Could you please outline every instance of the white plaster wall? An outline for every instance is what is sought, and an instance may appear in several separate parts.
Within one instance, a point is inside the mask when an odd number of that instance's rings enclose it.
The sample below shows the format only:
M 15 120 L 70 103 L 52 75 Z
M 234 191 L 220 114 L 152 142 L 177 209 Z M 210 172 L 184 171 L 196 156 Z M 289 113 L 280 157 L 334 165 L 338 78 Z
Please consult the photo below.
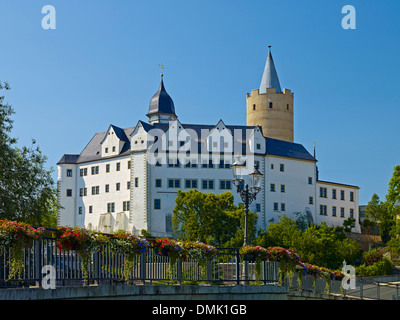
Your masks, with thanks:
M 361 232 L 361 228 L 359 224 L 359 189 L 355 187 L 338 184 L 327 183 L 318 181 L 316 190 L 317 198 L 316 217 L 316 221 L 318 224 L 325 220 L 328 226 L 334 227 L 339 226 L 343 226 L 343 221 L 350 217 L 350 209 L 353 209 L 353 216 L 356 220 L 356 227 L 351 231 L 356 232 Z M 327 198 L 320 197 L 320 187 L 327 188 Z M 320 205 L 327 205 L 327 215 L 320 215 Z M 340 191 L 344 189 L 345 195 L 345 200 L 340 200 Z M 332 189 L 336 189 L 336 199 L 332 199 Z M 354 192 L 354 201 L 350 201 L 350 191 Z M 336 208 L 336 217 L 332 215 L 332 208 L 334 205 Z M 342 206 L 344 209 L 344 217 L 341 217 L 341 210 Z

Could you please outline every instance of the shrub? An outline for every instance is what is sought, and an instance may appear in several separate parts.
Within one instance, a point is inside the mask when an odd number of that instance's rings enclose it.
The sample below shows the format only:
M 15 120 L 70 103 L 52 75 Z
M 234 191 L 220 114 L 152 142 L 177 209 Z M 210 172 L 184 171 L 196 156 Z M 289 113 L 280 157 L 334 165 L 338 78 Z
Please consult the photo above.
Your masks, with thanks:
M 363 254 L 363 259 L 364 263 L 368 266 L 372 265 L 382 260 L 383 256 L 383 252 L 376 250 L 378 249 L 374 249 L 372 250 Z
M 381 260 L 371 265 L 366 265 L 365 263 L 361 265 L 356 267 L 356 275 L 359 276 L 367 276 L 369 277 L 383 275 L 389 275 L 393 273 L 392 264 L 391 260 L 387 258 L 382 258 Z

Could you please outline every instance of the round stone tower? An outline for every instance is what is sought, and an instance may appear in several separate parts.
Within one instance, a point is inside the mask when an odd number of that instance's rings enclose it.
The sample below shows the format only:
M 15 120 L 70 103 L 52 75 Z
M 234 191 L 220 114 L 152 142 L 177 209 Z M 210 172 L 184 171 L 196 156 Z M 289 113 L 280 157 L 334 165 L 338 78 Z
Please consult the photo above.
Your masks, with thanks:
M 258 126 L 262 127 L 263 135 L 266 137 L 293 142 L 294 140 L 294 112 L 293 108 L 294 94 L 288 89 L 281 90 L 280 84 L 271 53 L 270 49 L 267 59 L 261 83 L 260 88 L 252 91 L 246 94 L 247 112 L 247 126 Z

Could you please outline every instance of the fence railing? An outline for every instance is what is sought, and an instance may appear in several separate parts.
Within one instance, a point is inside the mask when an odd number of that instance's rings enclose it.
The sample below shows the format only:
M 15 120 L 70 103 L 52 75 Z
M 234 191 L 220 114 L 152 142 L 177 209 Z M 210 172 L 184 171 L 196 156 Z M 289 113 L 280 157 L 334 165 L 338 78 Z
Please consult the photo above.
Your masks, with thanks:
M 315 283 L 310 276 L 304 276 L 300 287 L 296 275 L 292 278 L 285 278 L 283 284 L 279 282 L 279 262 L 263 261 L 261 265 L 260 279 L 256 275 L 256 266 L 254 262 L 243 261 L 238 248 L 217 248 L 217 253 L 214 259 L 203 268 L 196 261 L 189 258 L 184 261 L 178 260 L 171 269 L 168 256 L 160 256 L 154 248 L 150 247 L 148 252 L 137 256 L 134 270 L 132 272 L 129 279 L 130 284 L 141 284 L 150 283 L 154 284 L 173 283 L 190 284 L 194 283 L 217 284 L 237 284 L 282 285 L 288 290 L 295 290 L 312 291 L 317 293 L 336 294 L 346 295 L 363 299 L 371 299 L 398 300 L 400 296 L 400 278 L 390 278 L 386 282 L 383 277 L 377 281 L 369 279 L 357 279 L 356 288 L 345 290 L 341 289 L 341 281 L 332 280 L 328 289 L 326 281 L 318 278 Z M 65 252 L 57 248 L 55 239 L 49 238 L 44 238 L 40 241 L 34 241 L 32 247 L 23 249 L 24 268 L 20 274 L 9 279 L 11 260 L 10 253 L 7 249 L 0 256 L 0 288 L 42 286 L 42 282 L 46 277 L 46 266 L 51 266 L 55 273 L 55 287 L 66 286 L 80 286 L 84 284 L 106 284 L 110 285 L 125 282 L 124 273 L 124 267 L 125 255 L 113 252 L 110 245 L 106 243 L 101 252 L 93 254 L 89 269 L 88 277 L 84 279 L 82 267 L 82 258 L 74 251 Z
M 24 249 L 24 268 L 20 274 L 9 279 L 11 259 L 10 252 L 6 250 L 0 257 L 0 288 L 31 286 L 41 286 L 42 281 L 46 276 L 46 266 L 51 266 L 55 273 L 56 286 L 77 285 L 82 285 L 83 281 L 87 284 L 113 284 L 124 281 L 124 265 L 125 255 L 113 252 L 109 244 L 104 245 L 101 252 L 94 253 L 89 268 L 88 278 L 83 278 L 82 259 L 75 251 L 63 251 L 57 248 L 55 239 L 44 238 L 40 241 L 34 241 L 32 247 Z M 200 282 L 214 284 L 236 284 L 254 282 L 256 278 L 255 271 L 255 264 L 240 260 L 239 248 L 217 248 L 217 254 L 211 263 L 204 267 L 199 266 L 196 261 L 189 258 L 184 261 L 178 260 L 171 269 L 168 256 L 160 256 L 154 248 L 150 247 L 148 252 L 137 256 L 134 269 L 131 273 L 129 283 L 155 283 L 172 282 L 181 283 Z M 261 278 L 258 284 L 275 284 L 279 281 L 278 268 L 278 263 L 266 261 L 261 264 Z

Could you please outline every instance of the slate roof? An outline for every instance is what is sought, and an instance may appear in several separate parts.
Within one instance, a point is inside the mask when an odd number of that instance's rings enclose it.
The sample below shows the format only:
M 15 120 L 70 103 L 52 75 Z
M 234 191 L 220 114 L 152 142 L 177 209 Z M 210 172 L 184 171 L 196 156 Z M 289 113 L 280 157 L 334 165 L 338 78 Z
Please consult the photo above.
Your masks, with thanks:
M 266 147 L 266 151 L 265 155 L 277 156 L 289 158 L 313 161 L 317 160 L 305 149 L 303 145 L 271 138 L 265 138 Z M 101 159 L 101 142 L 104 138 L 106 134 L 106 130 L 105 132 L 96 133 L 81 153 L 80 155 L 65 154 L 57 164 L 65 164 L 69 163 L 74 164 L 95 161 Z M 130 142 L 129 138 L 135 129 L 137 127 L 132 127 L 124 129 L 114 126 L 112 127 L 121 140 L 126 141 L 123 148 L 118 156 L 129 155 L 130 153 Z M 237 142 L 242 143 L 242 154 L 246 154 L 246 148 L 245 141 L 250 132 L 256 128 L 255 126 L 226 125 L 226 129 L 231 130 L 232 135 L 235 130 L 242 130 L 241 136 L 243 138 Z M 182 124 L 183 128 L 194 130 L 199 138 L 201 135 L 201 130 L 206 130 L 210 131 L 216 127 L 216 125 Z M 166 133 L 170 124 L 166 123 L 159 123 L 149 124 L 143 121 L 138 121 L 148 133 L 152 129 L 159 129 Z M 202 151 L 201 146 L 202 140 L 199 143 L 199 151 Z M 261 153 L 255 153 L 261 155 Z
M 160 86 L 158 90 L 152 98 L 149 105 L 149 111 L 146 116 L 150 116 L 154 114 L 171 114 L 176 115 L 175 112 L 174 103 L 172 99 L 166 91 L 164 85 L 162 77 L 161 80 Z
M 266 88 L 275 88 L 277 93 L 282 93 L 282 92 L 279 80 L 277 73 L 272 56 L 271 51 L 270 49 L 268 55 L 267 59 L 262 78 L 261 83 L 259 89 L 259 93 L 266 93 Z

